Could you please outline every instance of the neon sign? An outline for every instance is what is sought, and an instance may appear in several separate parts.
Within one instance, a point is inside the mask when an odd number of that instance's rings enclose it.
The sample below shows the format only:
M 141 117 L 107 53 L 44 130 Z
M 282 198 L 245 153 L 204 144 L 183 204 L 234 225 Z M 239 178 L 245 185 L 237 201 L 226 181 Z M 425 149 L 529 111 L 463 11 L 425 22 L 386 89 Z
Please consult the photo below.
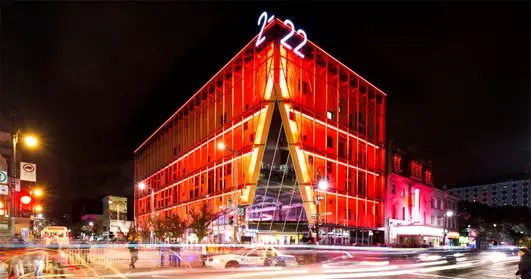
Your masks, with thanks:
M 307 42 L 307 36 L 305 32 L 301 29 L 295 31 L 295 27 L 292 21 L 288 20 L 285 20 L 284 23 L 286 26 L 290 27 L 291 31 L 280 41 L 283 46 L 289 50 L 293 50 L 294 53 L 302 58 L 306 57 L 300 51 Z M 274 19 L 274 15 L 268 18 L 267 12 L 264 11 L 260 16 L 258 20 L 258 26 L 262 25 L 256 42 L 256 47 L 263 43 L 266 39 L 263 33 L 266 24 L 270 22 Z M 303 38 L 302 42 L 294 48 L 286 42 L 296 33 Z

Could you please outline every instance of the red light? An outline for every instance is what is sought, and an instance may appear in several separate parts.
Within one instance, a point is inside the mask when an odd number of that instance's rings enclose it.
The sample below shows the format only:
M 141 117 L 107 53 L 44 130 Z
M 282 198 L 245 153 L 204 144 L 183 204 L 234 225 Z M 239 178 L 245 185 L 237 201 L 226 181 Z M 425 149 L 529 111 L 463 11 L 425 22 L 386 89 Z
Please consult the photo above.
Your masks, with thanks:
M 27 204 L 31 203 L 31 197 L 29 196 L 22 196 L 20 200 L 22 204 L 28 205 Z

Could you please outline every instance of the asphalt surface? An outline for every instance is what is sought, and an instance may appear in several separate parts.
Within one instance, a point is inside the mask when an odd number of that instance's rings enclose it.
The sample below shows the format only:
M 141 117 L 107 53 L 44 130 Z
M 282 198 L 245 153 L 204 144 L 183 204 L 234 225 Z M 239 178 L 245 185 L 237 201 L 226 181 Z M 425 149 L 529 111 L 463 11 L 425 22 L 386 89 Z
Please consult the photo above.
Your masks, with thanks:
M 487 261 L 476 258 L 467 259 L 454 264 L 429 264 L 424 266 L 412 265 L 395 265 L 391 262 L 388 266 L 374 267 L 360 267 L 344 269 L 324 269 L 320 267 L 276 268 L 241 268 L 226 270 L 216 270 L 204 268 L 172 268 L 166 267 L 160 268 L 139 268 L 135 269 L 123 268 L 116 268 L 104 269 L 100 267 L 89 271 L 86 267 L 78 270 L 68 270 L 66 278 L 151 278 L 186 278 L 223 279 L 248 278 L 313 279 L 376 278 L 394 278 L 398 279 L 407 278 L 433 278 L 462 279 L 469 278 L 473 279 L 504 278 L 520 278 L 513 275 L 516 271 L 518 258 L 514 257 L 500 262 Z

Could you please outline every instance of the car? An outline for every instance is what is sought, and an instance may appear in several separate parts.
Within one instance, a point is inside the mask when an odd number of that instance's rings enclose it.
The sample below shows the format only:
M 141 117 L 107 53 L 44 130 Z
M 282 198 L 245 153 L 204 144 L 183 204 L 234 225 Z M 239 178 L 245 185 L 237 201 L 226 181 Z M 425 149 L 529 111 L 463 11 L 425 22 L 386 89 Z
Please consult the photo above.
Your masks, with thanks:
M 284 254 L 278 250 L 272 247 L 256 247 L 254 248 L 243 248 L 233 253 L 222 255 L 217 255 L 209 257 L 205 263 L 207 267 L 218 269 L 235 268 L 242 266 L 269 266 L 292 267 L 297 267 L 297 262 L 294 256 Z

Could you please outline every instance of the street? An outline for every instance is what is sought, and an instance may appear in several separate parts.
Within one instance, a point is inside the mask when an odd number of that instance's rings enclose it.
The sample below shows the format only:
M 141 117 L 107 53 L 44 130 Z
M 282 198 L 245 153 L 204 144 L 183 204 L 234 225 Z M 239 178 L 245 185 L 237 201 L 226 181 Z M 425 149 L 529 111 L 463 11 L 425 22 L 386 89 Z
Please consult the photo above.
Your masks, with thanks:
M 406 264 L 397 264 L 391 263 L 381 266 L 327 269 L 319 266 L 301 266 L 297 268 L 265 267 L 225 269 L 221 270 L 202 268 L 189 268 L 183 266 L 179 268 L 167 267 L 150 268 L 142 264 L 136 269 L 130 269 L 124 264 L 117 265 L 107 269 L 100 267 L 86 267 L 66 272 L 69 278 L 209 278 L 213 279 L 226 278 L 268 278 L 291 279 L 314 279 L 359 278 L 373 277 L 380 278 L 446 278 L 450 279 L 471 278 L 517 278 L 514 274 L 517 268 L 518 257 L 508 257 L 502 260 L 496 261 L 485 260 L 478 257 L 464 258 L 455 264 L 448 264 L 442 261 L 438 261 L 426 263 Z

